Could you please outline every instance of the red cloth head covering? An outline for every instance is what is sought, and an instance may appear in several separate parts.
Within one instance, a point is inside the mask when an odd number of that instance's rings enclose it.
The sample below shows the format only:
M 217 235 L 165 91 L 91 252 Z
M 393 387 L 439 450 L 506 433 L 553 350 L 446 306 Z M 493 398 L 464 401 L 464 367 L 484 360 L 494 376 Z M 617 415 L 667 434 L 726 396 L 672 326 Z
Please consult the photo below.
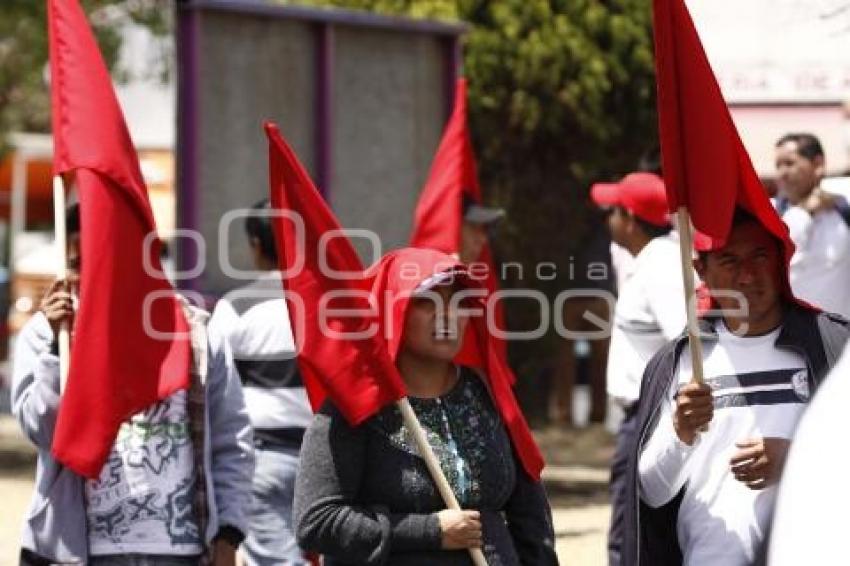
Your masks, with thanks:
M 389 253 L 368 269 L 365 274 L 380 320 L 378 324 L 389 355 L 395 361 L 403 346 L 403 331 L 406 313 L 412 295 L 422 282 L 437 274 L 449 272 L 454 273 L 457 281 L 468 287 L 483 287 L 477 282 L 467 276 L 463 264 L 453 257 L 434 250 L 411 248 L 406 248 Z M 475 340 L 476 348 L 464 348 L 455 361 L 459 364 L 478 369 L 485 377 L 495 405 L 506 427 L 525 470 L 533 479 L 539 479 L 544 464 L 542 457 L 511 389 L 512 375 L 503 358 L 498 352 L 496 339 L 489 333 L 485 316 L 472 316 L 469 322 L 470 327 L 464 341 Z M 468 300 L 483 312 L 485 304 L 484 295 Z

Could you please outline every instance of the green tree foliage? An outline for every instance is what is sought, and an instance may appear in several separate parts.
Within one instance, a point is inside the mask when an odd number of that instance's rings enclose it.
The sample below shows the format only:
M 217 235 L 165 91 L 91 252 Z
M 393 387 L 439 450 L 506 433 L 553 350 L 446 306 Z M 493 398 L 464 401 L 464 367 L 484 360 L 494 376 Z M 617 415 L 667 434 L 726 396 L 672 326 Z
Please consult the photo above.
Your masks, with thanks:
M 643 0 L 502 0 L 495 2 L 461 2 L 461 16 L 473 26 L 464 46 L 464 71 L 470 82 L 470 117 L 485 195 L 508 209 L 509 220 L 497 235 L 496 248 L 502 260 L 520 262 L 524 267 L 524 280 L 504 281 L 505 287 L 534 287 L 544 292 L 550 301 L 560 291 L 584 284 L 589 258 L 584 252 L 589 240 L 598 235 L 601 219 L 586 201 L 590 183 L 615 178 L 635 168 L 641 155 L 655 144 L 656 131 L 650 2 Z M 547 339 L 534 343 L 520 343 L 511 350 L 513 362 L 523 373 L 527 403 L 540 388 L 529 378 L 556 356 L 557 348 L 566 346 L 551 329 Z M 539 322 L 539 310 L 516 302 L 507 311 L 512 328 L 535 328 Z M 533 280 L 534 268 L 544 262 L 556 263 L 558 276 L 551 281 Z M 552 311 L 553 319 L 562 315 Z
M 464 39 L 463 72 L 469 81 L 470 117 L 485 199 L 506 208 L 509 216 L 496 235 L 497 256 L 504 262 L 518 262 L 525 267 L 521 281 L 514 270 L 505 287 L 533 287 L 550 297 L 585 281 L 574 273 L 586 269 L 582 253 L 592 233 L 602 221 L 586 200 L 591 182 L 616 178 L 636 168 L 641 155 L 657 143 L 650 1 L 640 0 L 300 0 L 296 3 L 372 10 L 380 13 L 464 21 L 470 28 Z M 559 342 L 551 332 L 547 340 L 515 345 L 511 354 L 516 365 L 534 374 L 538 360 L 551 359 Z M 539 309 L 517 303 L 507 312 L 513 329 L 534 328 L 539 320 Z M 543 282 L 532 275 L 540 262 L 553 262 L 558 266 L 556 279 Z
M 0 12 L 0 156 L 3 152 L 5 136 L 12 131 L 45 132 L 50 128 L 48 77 L 47 5 L 46 0 L 3 0 Z M 169 31 L 170 2 L 166 0 L 81 0 L 81 4 L 92 22 L 100 47 L 108 66 L 114 69 L 121 43 L 120 27 L 132 21 L 146 26 L 155 34 L 163 35 Z

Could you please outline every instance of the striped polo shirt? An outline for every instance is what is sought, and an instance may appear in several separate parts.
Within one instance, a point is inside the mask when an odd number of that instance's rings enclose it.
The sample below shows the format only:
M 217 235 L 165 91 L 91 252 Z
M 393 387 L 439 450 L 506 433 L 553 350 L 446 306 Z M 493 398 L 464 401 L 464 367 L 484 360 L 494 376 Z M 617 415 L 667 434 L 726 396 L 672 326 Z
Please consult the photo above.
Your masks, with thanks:
M 796 352 L 775 347 L 780 328 L 761 336 L 737 336 L 719 322 L 717 342 L 704 342 L 704 380 L 712 389 L 715 411 L 708 430 L 701 433 L 693 446 L 688 447 L 678 440 L 672 422 L 676 391 L 693 378 L 689 348 L 684 348 L 677 371 L 677 379 L 672 386 L 657 425 L 640 458 L 642 496 L 650 506 L 656 507 L 672 499 L 684 485 L 685 490 L 678 514 L 677 529 L 685 565 L 721 564 L 730 566 L 751 564 L 768 528 L 776 496 L 776 485 L 755 491 L 734 478 L 729 461 L 738 450 L 736 443 L 749 439 L 768 438 L 790 439 L 811 394 L 809 372 L 802 357 Z

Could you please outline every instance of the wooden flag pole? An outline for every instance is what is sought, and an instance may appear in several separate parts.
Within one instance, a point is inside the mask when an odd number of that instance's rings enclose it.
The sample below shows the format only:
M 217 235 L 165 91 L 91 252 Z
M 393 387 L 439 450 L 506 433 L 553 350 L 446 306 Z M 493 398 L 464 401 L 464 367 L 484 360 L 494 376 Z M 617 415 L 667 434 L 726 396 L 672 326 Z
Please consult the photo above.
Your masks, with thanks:
M 65 188 L 61 175 L 56 175 L 53 179 L 53 195 L 55 242 L 57 258 L 57 266 L 56 275 L 58 280 L 63 281 L 67 280 L 67 253 Z M 65 389 L 69 370 L 70 356 L 70 333 L 67 321 L 63 321 L 60 328 L 58 339 L 58 343 L 60 367 L 60 395 Z
M 411 433 L 419 453 L 423 458 L 436 485 L 448 509 L 461 510 L 459 503 L 440 466 L 439 462 L 428 441 L 425 432 L 420 423 L 407 398 L 406 397 L 396 402 L 401 413 L 404 424 Z M 475 566 L 488 566 L 482 550 L 477 548 L 468 549 Z
M 687 329 L 692 362 L 693 373 L 691 383 L 704 384 L 703 359 L 703 352 L 696 310 L 696 303 L 695 282 L 692 263 L 693 237 L 690 217 L 686 207 L 682 206 L 677 209 L 677 220 L 679 235 L 681 264 L 684 283 L 684 290 L 687 313 Z

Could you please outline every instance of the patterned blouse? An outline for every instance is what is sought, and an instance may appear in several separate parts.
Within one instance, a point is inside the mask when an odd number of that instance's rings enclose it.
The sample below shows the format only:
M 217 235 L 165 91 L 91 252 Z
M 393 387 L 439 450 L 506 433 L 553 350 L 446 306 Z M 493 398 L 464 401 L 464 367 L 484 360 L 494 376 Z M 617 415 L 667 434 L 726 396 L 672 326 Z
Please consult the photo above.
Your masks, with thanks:
M 482 477 L 485 469 L 488 475 L 495 473 L 499 478 L 488 477 L 489 482 L 496 478 L 501 485 L 513 482 L 514 464 L 512 452 L 492 449 L 504 441 L 504 431 L 484 383 L 473 371 L 467 368 L 461 368 L 459 379 L 451 391 L 441 397 L 427 399 L 410 397 L 410 403 L 427 435 L 430 444 L 462 508 L 479 508 L 487 498 L 482 493 L 483 486 Z M 412 455 L 419 455 L 410 432 L 404 425 L 398 408 L 394 406 L 379 415 L 373 422 L 390 440 L 394 446 Z

